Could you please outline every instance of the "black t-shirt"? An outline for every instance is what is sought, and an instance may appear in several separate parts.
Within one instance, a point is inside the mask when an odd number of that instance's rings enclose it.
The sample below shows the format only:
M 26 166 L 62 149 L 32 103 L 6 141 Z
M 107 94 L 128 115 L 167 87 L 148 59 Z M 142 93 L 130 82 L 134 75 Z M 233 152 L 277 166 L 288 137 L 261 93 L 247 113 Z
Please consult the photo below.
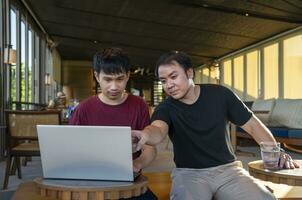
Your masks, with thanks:
M 234 93 L 223 86 L 210 84 L 202 84 L 200 87 L 200 94 L 197 101 L 190 105 L 184 103 L 169 97 L 156 108 L 151 120 L 161 120 L 167 123 L 169 127 L 169 136 L 173 144 L 174 154 L 174 160 L 178 168 L 196 168 L 196 169 L 212 167 L 232 162 L 236 159 L 230 143 L 227 126 L 227 122 L 229 121 L 240 126 L 246 123 L 253 114 Z

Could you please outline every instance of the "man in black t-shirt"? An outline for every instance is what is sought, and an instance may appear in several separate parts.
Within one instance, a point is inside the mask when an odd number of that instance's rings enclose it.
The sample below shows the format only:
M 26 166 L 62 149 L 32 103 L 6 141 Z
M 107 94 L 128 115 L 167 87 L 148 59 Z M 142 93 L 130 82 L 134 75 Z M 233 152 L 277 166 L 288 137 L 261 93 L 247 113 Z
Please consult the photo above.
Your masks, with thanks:
M 144 144 L 155 145 L 161 142 L 165 137 L 168 134 L 173 144 L 174 154 L 174 159 L 176 166 L 172 173 L 172 182 L 171 199 L 180 200 L 192 200 L 194 199 L 211 200 L 214 196 L 216 200 L 247 200 L 276 199 L 266 188 L 259 184 L 242 168 L 241 163 L 237 161 L 230 145 L 227 124 L 230 121 L 244 129 L 247 132 L 259 143 L 263 141 L 277 142 L 269 131 L 232 91 L 222 86 L 218 85 L 205 84 L 198 86 L 193 83 L 194 71 L 190 58 L 185 53 L 179 52 L 170 52 L 161 56 L 158 61 L 156 71 L 158 77 L 162 83 L 165 91 L 169 97 L 156 108 L 151 120 L 151 125 L 146 127 L 143 131 L 132 131 L 133 135 L 139 138 L 138 149 Z M 300 167 L 291 158 L 288 154 L 283 153 L 281 156 L 280 167 L 291 168 Z

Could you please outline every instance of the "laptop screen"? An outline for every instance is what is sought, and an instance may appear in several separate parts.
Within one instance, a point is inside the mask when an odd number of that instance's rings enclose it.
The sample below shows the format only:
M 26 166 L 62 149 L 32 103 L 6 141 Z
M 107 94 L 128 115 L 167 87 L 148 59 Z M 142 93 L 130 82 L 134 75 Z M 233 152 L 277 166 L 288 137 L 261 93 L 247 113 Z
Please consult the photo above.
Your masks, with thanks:
M 131 138 L 131 127 L 109 126 L 71 126 L 49 125 L 37 125 L 38 136 L 40 148 L 43 174 L 44 178 L 71 179 L 102 180 L 127 181 L 133 181 L 132 151 Z

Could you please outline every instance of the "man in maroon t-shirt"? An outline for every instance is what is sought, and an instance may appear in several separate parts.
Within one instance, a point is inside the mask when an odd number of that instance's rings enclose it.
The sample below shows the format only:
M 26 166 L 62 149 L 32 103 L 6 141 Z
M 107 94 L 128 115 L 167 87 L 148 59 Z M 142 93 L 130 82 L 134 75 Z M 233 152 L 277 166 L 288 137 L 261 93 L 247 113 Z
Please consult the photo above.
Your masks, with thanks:
M 110 48 L 104 50 L 103 53 L 96 53 L 93 62 L 94 74 L 96 79 L 100 86 L 102 92 L 85 100 L 78 105 L 71 117 L 69 124 L 72 125 L 89 125 L 112 126 L 131 126 L 132 130 L 141 130 L 145 127 L 150 124 L 150 118 L 147 105 L 142 98 L 129 94 L 125 92 L 126 85 L 129 79 L 130 73 L 130 62 L 128 57 L 120 48 Z M 135 152 L 133 154 L 133 168 L 135 172 L 139 172 L 143 168 L 150 164 L 153 159 L 155 158 L 156 154 L 155 148 L 146 144 L 141 151 Z M 143 195 L 131 199 L 144 199 L 148 200 L 157 199 L 155 195 L 149 190 Z

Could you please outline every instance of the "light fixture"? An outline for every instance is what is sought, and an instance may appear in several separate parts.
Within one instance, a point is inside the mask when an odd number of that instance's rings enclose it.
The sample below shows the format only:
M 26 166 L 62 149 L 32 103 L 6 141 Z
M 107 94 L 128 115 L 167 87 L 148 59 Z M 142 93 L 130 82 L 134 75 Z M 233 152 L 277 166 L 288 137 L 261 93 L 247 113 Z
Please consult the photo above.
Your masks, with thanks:
M 4 63 L 10 65 L 16 64 L 16 50 L 12 49 L 12 45 L 8 44 L 8 46 L 7 44 L 4 50 Z
M 45 85 L 51 85 L 51 77 L 49 73 L 46 73 L 45 76 Z

